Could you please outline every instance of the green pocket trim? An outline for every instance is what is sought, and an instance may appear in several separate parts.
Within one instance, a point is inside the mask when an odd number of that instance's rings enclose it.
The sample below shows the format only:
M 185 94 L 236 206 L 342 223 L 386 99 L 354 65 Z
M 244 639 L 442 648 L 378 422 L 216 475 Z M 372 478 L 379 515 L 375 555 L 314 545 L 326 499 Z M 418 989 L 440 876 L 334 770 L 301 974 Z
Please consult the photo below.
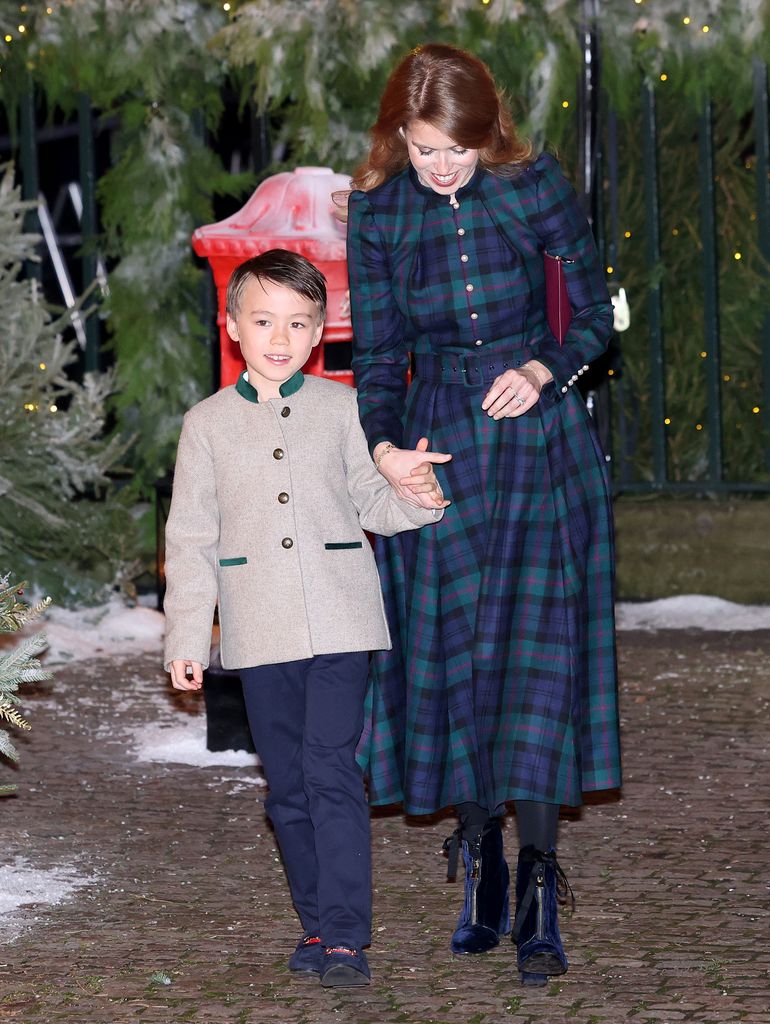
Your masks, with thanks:
M 327 550 L 362 549 L 362 542 L 337 543 L 325 543 L 324 547 Z
M 219 560 L 219 565 L 223 567 L 234 566 L 240 565 L 247 564 L 247 557 L 236 557 L 234 558 L 225 558 Z

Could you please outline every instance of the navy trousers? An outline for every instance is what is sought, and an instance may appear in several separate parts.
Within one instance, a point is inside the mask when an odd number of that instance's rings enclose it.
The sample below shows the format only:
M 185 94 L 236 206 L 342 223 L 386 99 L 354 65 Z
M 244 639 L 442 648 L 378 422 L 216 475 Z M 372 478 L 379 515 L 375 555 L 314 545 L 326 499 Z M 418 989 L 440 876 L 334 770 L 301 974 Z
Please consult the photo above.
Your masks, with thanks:
M 355 760 L 355 749 L 363 728 L 363 705 L 368 669 L 368 654 L 360 652 L 325 656 L 245 669 L 240 672 L 251 733 L 270 789 L 265 807 L 275 829 L 294 904 L 305 932 L 320 935 L 324 945 L 360 949 L 371 942 L 371 860 L 369 811 L 361 772 Z

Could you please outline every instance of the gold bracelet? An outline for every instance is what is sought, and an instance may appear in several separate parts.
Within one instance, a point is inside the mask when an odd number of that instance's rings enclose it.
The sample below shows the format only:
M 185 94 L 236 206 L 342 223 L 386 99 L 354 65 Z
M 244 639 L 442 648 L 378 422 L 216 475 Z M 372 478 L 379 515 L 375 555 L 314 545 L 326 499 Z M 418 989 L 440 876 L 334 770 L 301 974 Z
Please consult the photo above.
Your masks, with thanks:
M 395 443 L 387 442 L 377 457 L 375 461 L 375 468 L 378 470 L 383 459 L 388 453 L 396 448 Z

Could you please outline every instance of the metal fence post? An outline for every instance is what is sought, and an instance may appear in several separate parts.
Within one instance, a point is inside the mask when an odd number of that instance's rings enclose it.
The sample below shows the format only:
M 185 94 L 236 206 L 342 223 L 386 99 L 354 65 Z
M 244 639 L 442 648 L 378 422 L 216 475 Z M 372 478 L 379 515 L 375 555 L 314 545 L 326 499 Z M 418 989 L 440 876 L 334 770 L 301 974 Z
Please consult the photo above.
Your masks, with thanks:
M 22 199 L 37 204 L 39 193 L 39 183 L 35 107 L 35 94 L 31 76 L 27 73 L 25 87 L 21 93 L 19 103 L 19 119 L 21 186 Z M 27 232 L 40 234 L 40 226 L 36 208 L 28 211 L 24 219 L 24 228 Z M 42 268 L 39 262 L 28 260 L 24 262 L 24 273 L 27 278 L 42 279 Z
M 89 96 L 79 93 L 78 98 L 78 134 L 79 174 L 82 198 L 81 237 L 82 287 L 84 291 L 93 285 L 97 276 L 95 177 L 94 142 L 94 130 L 91 104 Z M 86 373 L 99 371 L 100 337 L 99 324 L 94 314 L 85 317 L 85 357 L 84 364 Z M 94 303 L 94 297 L 90 296 L 86 303 L 86 309 Z
M 648 313 L 650 333 L 651 411 L 651 429 L 654 484 L 662 485 L 666 482 L 667 468 L 667 445 L 665 433 L 666 402 L 665 397 L 665 367 L 663 337 L 659 197 L 658 184 L 656 106 L 653 88 L 649 80 L 642 84 L 642 137 L 644 180 L 644 197 L 646 228 L 646 263 L 650 278 L 648 296 Z
M 758 245 L 767 267 L 770 263 L 770 105 L 768 97 L 768 68 L 766 63 L 756 58 L 753 63 L 754 99 L 754 122 L 756 157 L 757 213 Z M 770 471 L 770 311 L 765 315 L 761 332 L 762 369 L 763 389 L 762 417 L 765 439 L 765 465 Z
M 713 143 L 712 108 L 711 100 L 706 97 L 698 125 L 699 147 L 699 174 L 701 239 L 703 250 L 704 316 L 704 335 L 705 363 L 708 436 L 708 465 L 710 482 L 719 482 L 723 474 L 720 337 L 719 306 L 719 275 L 718 271 L 715 199 L 715 173 Z

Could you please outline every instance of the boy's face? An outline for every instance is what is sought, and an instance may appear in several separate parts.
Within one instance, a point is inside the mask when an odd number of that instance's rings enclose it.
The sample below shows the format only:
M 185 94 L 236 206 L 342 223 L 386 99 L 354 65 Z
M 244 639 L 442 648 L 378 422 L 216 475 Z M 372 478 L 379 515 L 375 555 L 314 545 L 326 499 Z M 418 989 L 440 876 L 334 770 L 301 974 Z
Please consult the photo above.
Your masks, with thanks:
M 261 401 L 280 396 L 279 386 L 293 376 L 306 362 L 313 348 L 319 343 L 323 328 L 316 303 L 286 287 L 267 280 L 251 278 L 244 288 L 237 318 L 227 317 L 228 335 L 239 344 L 248 369 L 249 381 L 256 389 Z

